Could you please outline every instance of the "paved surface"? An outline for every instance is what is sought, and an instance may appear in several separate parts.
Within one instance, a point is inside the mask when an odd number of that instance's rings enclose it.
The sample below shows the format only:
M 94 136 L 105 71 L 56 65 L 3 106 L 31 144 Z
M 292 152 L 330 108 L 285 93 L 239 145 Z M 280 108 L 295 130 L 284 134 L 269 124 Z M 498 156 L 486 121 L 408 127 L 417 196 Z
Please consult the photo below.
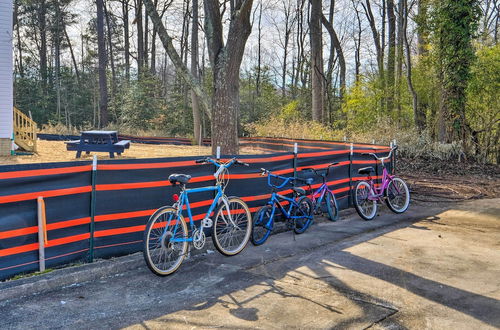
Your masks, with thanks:
M 404 215 L 394 215 L 384 211 L 375 221 L 365 222 L 351 215 L 336 223 L 318 222 L 304 234 L 295 237 L 289 232 L 271 236 L 267 243 L 259 247 L 250 246 L 238 256 L 227 258 L 215 253 L 193 257 L 173 275 L 165 278 L 155 277 L 140 260 L 140 255 L 123 258 L 117 273 L 110 272 L 110 264 L 89 266 L 85 272 L 97 274 L 104 266 L 108 275 L 91 281 L 74 283 L 38 294 L 0 301 L 0 328 L 128 328 L 137 329 L 172 328 L 364 328 L 414 328 L 479 329 L 500 327 L 500 199 L 473 201 L 449 206 L 415 205 Z M 23 283 L 45 281 L 50 275 L 27 279 Z M 123 263 L 130 265 L 124 272 Z M 10 283 L 10 291 L 17 287 Z M 78 272 L 78 267 L 69 271 Z

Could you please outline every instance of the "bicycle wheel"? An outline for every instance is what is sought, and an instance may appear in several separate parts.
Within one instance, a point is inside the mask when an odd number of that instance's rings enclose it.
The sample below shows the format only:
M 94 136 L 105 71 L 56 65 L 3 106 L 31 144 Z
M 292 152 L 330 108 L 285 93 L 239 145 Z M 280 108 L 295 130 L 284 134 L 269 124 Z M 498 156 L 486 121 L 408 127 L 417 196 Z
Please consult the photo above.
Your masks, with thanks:
M 296 234 L 300 234 L 305 232 L 312 222 L 313 216 L 313 205 L 311 200 L 306 196 L 301 196 L 297 201 L 298 206 L 295 207 L 292 214 L 298 218 L 293 218 L 294 222 L 294 230 Z
M 395 177 L 389 183 L 386 189 L 385 193 L 386 199 L 386 203 L 390 210 L 397 214 L 402 213 L 406 211 L 409 206 L 410 200 L 410 193 L 408 188 L 406 184 L 401 178 Z
M 177 210 L 169 206 L 158 209 L 150 218 L 145 229 L 143 241 L 143 255 L 147 265 L 154 274 L 161 276 L 166 276 L 176 271 L 181 264 L 187 252 L 188 245 L 187 241 L 172 242 L 172 239 L 186 239 L 188 233 L 187 226 L 182 215 L 177 216 Z
M 370 200 L 368 196 L 372 196 L 370 184 L 365 181 L 361 181 L 356 185 L 355 192 L 354 201 L 354 205 L 358 214 L 365 220 L 372 220 L 376 216 L 377 210 L 377 200 Z
M 252 217 L 248 207 L 242 200 L 236 197 L 231 197 L 226 200 L 227 204 L 223 202 L 216 208 L 212 232 L 212 239 L 215 246 L 220 253 L 227 256 L 235 255 L 242 251 L 250 239 L 252 228 Z
M 334 194 L 330 191 L 327 190 L 321 202 L 320 209 L 323 213 L 328 215 L 329 220 L 333 221 L 337 221 L 339 216 L 338 213 L 338 207 Z
M 266 241 L 270 234 L 272 230 L 273 220 L 271 217 L 272 213 L 272 208 L 269 204 L 265 206 L 261 207 L 255 215 L 253 222 L 253 226 L 251 238 L 252 243 L 257 246 L 262 244 Z

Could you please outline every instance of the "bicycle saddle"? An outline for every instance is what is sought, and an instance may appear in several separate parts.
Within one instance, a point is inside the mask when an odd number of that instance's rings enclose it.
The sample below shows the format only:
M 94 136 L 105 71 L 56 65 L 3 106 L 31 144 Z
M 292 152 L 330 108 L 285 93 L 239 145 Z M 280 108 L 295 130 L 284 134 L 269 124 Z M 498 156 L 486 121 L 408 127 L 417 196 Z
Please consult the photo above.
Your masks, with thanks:
M 191 178 L 191 176 L 190 175 L 182 174 L 171 174 L 168 178 L 168 179 L 172 185 L 179 183 L 184 185 L 188 183 Z
M 375 169 L 372 167 L 364 167 L 366 168 L 362 168 L 358 170 L 359 175 L 360 174 L 363 174 L 368 175 L 375 172 Z
M 302 188 L 298 187 L 293 187 L 292 190 L 299 195 L 306 195 L 306 191 Z

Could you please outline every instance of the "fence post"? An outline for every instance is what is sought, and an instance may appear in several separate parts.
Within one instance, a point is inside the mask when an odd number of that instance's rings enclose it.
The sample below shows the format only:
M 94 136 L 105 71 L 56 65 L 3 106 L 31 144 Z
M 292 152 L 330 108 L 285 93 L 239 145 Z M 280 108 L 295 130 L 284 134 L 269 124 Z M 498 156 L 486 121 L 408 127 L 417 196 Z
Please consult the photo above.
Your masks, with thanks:
M 298 148 L 298 144 L 296 141 L 294 144 L 294 149 L 293 153 L 294 153 L 293 163 L 294 175 L 294 179 L 298 178 L 297 177 L 297 160 Z M 295 179 L 294 181 L 294 186 L 295 184 Z
M 353 143 L 350 144 L 349 163 L 349 168 L 348 166 L 349 174 L 349 186 L 348 203 L 348 207 L 351 207 L 352 205 L 352 167 L 353 149 Z
M 221 147 L 219 146 L 217 146 L 216 151 L 216 159 L 219 160 L 221 155 Z
M 397 150 L 395 150 L 392 156 L 392 174 L 395 174 L 396 172 L 396 162 L 397 158 L 396 156 Z M 397 146 L 397 142 L 395 138 L 394 141 L 393 146 L 395 147 Z
M 43 197 L 38 197 L 37 200 L 38 222 L 38 232 L 39 254 L 39 271 L 42 272 L 46 270 L 45 263 L 45 244 L 47 240 L 46 233 L 46 227 L 45 210 Z
M 98 156 L 94 155 L 92 165 L 91 181 L 92 187 L 91 195 L 90 218 L 90 227 L 89 250 L 89 262 L 93 262 L 94 258 L 94 239 L 95 225 L 94 218 L 95 220 L 96 198 L 96 192 L 95 185 L 96 187 L 97 164 L 97 157 Z

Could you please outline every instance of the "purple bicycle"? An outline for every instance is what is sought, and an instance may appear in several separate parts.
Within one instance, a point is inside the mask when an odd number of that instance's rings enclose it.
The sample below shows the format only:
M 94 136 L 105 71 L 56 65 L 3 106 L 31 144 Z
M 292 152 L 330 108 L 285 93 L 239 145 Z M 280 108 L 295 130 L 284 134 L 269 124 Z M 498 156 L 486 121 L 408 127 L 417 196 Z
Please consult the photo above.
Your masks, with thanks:
M 368 181 L 361 181 L 356 185 L 354 199 L 354 205 L 358 214 L 365 220 L 371 220 L 377 215 L 377 205 L 384 199 L 390 210 L 398 214 L 406 211 L 409 206 L 410 200 L 410 192 L 405 182 L 400 178 L 389 174 L 385 166 L 384 161 L 391 158 L 392 154 L 398 147 L 394 147 L 386 157 L 379 157 L 373 153 L 366 153 L 362 155 L 370 155 L 380 162 L 383 170 L 381 185 L 377 188 L 374 181 L 370 175 L 376 171 L 373 167 L 366 167 L 358 170 L 359 174 L 368 176 Z

